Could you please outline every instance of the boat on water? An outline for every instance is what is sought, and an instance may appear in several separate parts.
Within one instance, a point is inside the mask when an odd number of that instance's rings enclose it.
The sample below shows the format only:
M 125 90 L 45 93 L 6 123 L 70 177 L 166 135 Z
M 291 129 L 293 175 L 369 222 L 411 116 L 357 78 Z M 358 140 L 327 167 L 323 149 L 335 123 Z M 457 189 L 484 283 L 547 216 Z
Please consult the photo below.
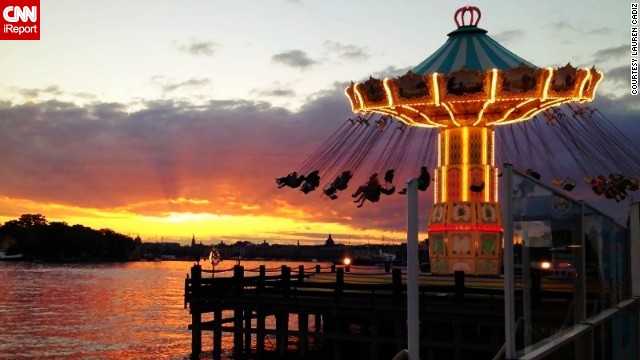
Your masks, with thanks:
M 384 252 L 381 248 L 376 251 L 371 252 L 367 250 L 365 253 L 359 253 L 354 257 L 353 262 L 354 265 L 389 265 L 397 263 L 397 258 L 396 254 L 388 252 Z
M 0 261 L 18 260 L 23 258 L 23 254 L 15 254 L 9 255 L 3 250 L 1 250 L 0 253 Z

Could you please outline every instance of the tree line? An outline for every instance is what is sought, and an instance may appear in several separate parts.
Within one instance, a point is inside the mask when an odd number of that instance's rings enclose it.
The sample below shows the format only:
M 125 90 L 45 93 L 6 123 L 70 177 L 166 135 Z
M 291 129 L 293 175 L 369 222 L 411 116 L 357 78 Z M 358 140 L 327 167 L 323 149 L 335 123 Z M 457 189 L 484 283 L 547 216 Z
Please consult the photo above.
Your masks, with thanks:
M 19 219 L 7 221 L 0 228 L 0 250 L 5 250 L 9 254 L 23 254 L 24 258 L 47 261 L 121 261 L 130 260 L 134 251 L 140 244 L 140 238 L 133 239 L 129 236 L 121 234 L 109 229 L 103 229 L 97 230 L 80 225 L 69 225 L 65 222 L 49 222 L 42 214 L 22 214 Z

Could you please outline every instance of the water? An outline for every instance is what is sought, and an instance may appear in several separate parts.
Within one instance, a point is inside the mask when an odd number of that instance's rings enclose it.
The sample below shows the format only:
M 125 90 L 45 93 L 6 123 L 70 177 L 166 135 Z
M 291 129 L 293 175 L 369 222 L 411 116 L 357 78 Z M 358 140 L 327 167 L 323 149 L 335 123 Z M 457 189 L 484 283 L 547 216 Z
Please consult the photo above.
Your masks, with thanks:
M 49 264 L 22 262 L 0 262 L 0 359 L 164 359 L 188 359 L 191 347 L 190 317 L 188 309 L 184 309 L 184 280 L 193 263 L 176 261 L 99 264 Z M 203 337 L 203 359 L 211 358 L 211 342 Z M 223 348 L 227 354 L 232 345 L 232 338 L 223 338 Z M 256 267 L 263 262 L 242 262 L 247 269 Z M 226 261 L 218 265 L 217 269 L 230 268 L 234 263 Z M 278 267 L 282 263 L 267 263 L 267 268 Z M 304 265 L 308 267 L 309 263 L 286 263 L 291 266 Z

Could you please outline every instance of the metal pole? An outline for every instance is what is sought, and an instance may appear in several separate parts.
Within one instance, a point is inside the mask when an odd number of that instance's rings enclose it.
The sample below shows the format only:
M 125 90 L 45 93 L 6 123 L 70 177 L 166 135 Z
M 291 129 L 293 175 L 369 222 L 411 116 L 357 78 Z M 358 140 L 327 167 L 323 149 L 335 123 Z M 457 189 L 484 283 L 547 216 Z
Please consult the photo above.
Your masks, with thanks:
M 520 223 L 522 234 L 522 242 L 521 246 L 522 252 L 522 263 L 521 272 L 523 287 L 523 306 L 524 328 L 524 348 L 526 349 L 532 344 L 532 324 L 531 301 L 531 275 L 530 252 L 530 247 L 528 235 L 529 225 L 525 226 L 524 217 L 522 215 Z
M 630 205 L 629 224 L 629 232 L 630 254 L 629 258 L 630 260 L 631 288 L 633 297 L 640 297 L 640 203 L 635 202 Z M 636 337 L 636 352 L 640 354 L 640 338 Z M 636 324 L 640 322 L 640 317 L 636 311 Z
M 586 277 L 585 254 L 585 228 L 584 223 L 585 205 L 584 201 L 580 201 L 580 218 L 577 238 L 573 237 L 575 242 L 572 247 L 572 253 L 574 260 L 574 268 L 576 272 L 574 277 L 575 283 L 575 294 L 574 323 L 577 324 L 584 322 L 586 318 Z
M 515 359 L 516 355 L 515 348 L 515 329 L 514 292 L 514 275 L 513 252 L 513 169 L 512 165 L 505 165 L 504 172 L 504 185 L 502 189 L 504 209 L 503 223 L 504 229 L 503 235 L 504 245 L 503 259 L 504 269 L 504 286 L 505 336 L 505 355 L 506 359 Z
M 418 181 L 414 179 L 407 180 L 407 198 L 408 202 L 407 213 L 407 314 L 408 344 L 409 360 L 420 360 L 420 355 L 419 304 L 419 290 L 418 279 L 419 275 L 418 234 L 419 224 L 418 215 Z
M 631 271 L 632 297 L 640 297 L 640 203 L 637 202 L 630 205 L 630 222 L 629 227 L 630 237 L 629 239 L 631 256 L 630 254 L 631 263 L 630 265 Z
M 572 252 L 575 273 L 574 280 L 574 324 L 580 324 L 585 322 L 586 318 L 586 278 L 585 255 L 585 228 L 584 223 L 585 205 L 584 201 L 580 201 L 579 227 L 576 236 L 573 237 Z M 593 359 L 592 349 L 588 350 L 590 337 L 585 336 L 581 336 L 576 339 L 574 346 L 575 350 L 574 355 L 575 360 L 589 360 Z

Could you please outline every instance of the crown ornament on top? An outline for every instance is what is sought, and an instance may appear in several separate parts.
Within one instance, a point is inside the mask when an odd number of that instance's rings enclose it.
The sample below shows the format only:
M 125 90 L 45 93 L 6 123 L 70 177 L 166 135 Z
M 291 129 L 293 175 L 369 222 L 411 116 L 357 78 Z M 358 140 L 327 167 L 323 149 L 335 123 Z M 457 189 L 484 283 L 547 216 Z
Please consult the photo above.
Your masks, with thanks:
M 473 26 L 477 27 L 481 17 L 481 13 L 478 7 L 474 6 L 465 6 L 460 8 L 455 12 L 454 16 L 454 20 L 458 28 L 465 26 Z M 467 13 L 469 14 L 468 21 L 465 19 Z

